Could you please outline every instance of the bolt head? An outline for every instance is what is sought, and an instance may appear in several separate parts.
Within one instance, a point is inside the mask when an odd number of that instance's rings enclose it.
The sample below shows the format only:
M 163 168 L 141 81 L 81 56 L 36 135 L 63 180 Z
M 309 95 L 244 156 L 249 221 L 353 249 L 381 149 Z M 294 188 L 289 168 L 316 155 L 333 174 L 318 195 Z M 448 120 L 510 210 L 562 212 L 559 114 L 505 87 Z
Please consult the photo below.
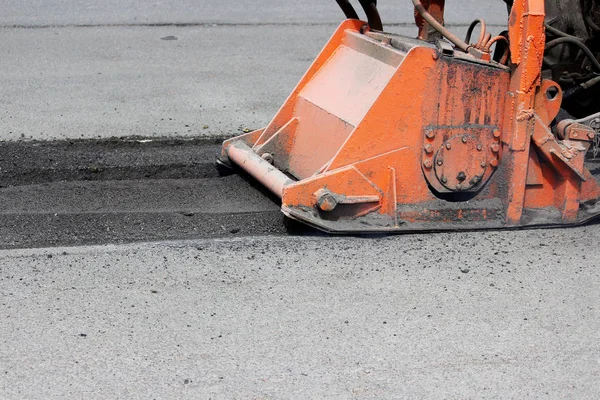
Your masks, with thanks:
M 495 143 L 490 146 L 492 152 L 497 153 L 499 150 L 499 145 Z
M 337 201 L 334 197 L 334 196 L 329 193 L 325 193 L 318 197 L 318 199 L 317 204 L 322 211 L 332 211 L 338 205 Z
M 496 168 L 498 165 L 498 161 L 497 159 L 493 159 L 490 161 L 490 165 L 494 168 Z
M 426 132 L 426 137 L 430 139 L 433 139 L 435 137 L 435 133 L 431 130 Z
M 470 184 L 473 185 L 475 185 L 480 182 L 481 178 L 480 176 L 475 176 L 470 180 Z
M 449 150 L 450 150 L 452 146 L 451 147 L 451 143 L 447 142 L 445 145 L 446 149 Z
M 588 136 L 591 140 L 592 139 L 595 137 L 595 134 L 593 133 L 589 133 Z
M 439 166 L 443 165 L 443 161 L 444 160 L 440 159 L 438 160 L 437 161 L 437 165 Z
M 476 148 L 478 152 L 479 151 L 482 151 L 483 147 L 481 144 L 478 144 Z
M 499 138 L 501 136 L 501 132 L 498 130 L 494 130 L 493 134 L 494 138 Z
M 487 166 L 486 162 L 481 162 L 480 164 L 481 168 L 485 168 Z
M 468 139 L 466 135 L 464 137 L 463 135 L 461 139 L 462 143 L 467 143 Z
M 447 182 L 447 178 L 444 176 L 443 175 L 440 179 L 440 181 L 444 184 L 448 183 Z
M 429 154 L 433 153 L 433 146 L 431 144 L 427 144 L 424 149 L 427 154 Z
M 432 164 L 430 160 L 425 160 L 423 163 L 423 164 L 426 169 L 430 169 L 432 168 Z

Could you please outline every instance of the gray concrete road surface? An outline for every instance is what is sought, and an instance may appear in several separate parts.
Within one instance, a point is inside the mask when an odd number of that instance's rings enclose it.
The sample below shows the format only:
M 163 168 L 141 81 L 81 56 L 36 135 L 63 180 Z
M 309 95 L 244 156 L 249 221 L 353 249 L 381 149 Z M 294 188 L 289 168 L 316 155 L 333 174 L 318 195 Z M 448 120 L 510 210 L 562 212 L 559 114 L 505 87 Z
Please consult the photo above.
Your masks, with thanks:
M 200 24 L 204 23 L 229 24 L 243 24 L 336 23 L 343 15 L 334 0 L 190 0 L 168 1 L 120 0 L 105 0 L 100 2 L 91 0 L 3 0 L 1 7 L 0 24 L 7 26 L 115 25 L 166 24 Z M 448 1 L 447 19 L 450 23 L 470 23 L 477 14 L 485 15 L 490 24 L 505 24 L 506 7 L 502 0 Z M 413 22 L 413 9 L 411 0 L 379 0 L 378 5 L 384 22 L 393 24 Z M 350 0 L 361 16 L 362 12 L 358 1 Z
M 140 245 L 0 251 L 0 398 L 7 399 L 392 399 L 409 398 L 448 399 L 512 398 L 593 399 L 600 393 L 600 256 L 591 244 L 600 242 L 600 229 L 592 226 L 567 230 L 455 233 L 372 238 L 266 237 L 144 244 Z
M 144 1 L 8 1 L 0 3 L 0 80 L 3 94 L 0 100 L 0 140 L 110 137 L 136 135 L 149 136 L 231 136 L 246 128 L 258 128 L 267 124 L 342 19 L 341 13 L 333 0 L 290 1 L 166 1 L 149 3 Z M 463 34 L 467 23 L 479 16 L 487 17 L 489 23 L 506 24 L 506 12 L 502 0 L 481 2 L 471 2 L 449 7 L 448 24 L 459 24 L 454 29 Z M 401 24 L 388 29 L 412 36 L 416 35 L 408 0 L 382 2 L 382 16 Z M 503 27 L 491 26 L 492 32 L 499 32 Z

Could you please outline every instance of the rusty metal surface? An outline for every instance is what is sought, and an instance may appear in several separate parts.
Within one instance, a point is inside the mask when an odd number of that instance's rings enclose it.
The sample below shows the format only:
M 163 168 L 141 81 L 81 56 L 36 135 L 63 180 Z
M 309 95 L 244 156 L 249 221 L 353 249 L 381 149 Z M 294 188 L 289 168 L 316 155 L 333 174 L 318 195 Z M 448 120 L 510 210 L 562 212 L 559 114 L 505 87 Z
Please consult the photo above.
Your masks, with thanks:
M 594 203 L 600 196 L 600 186 L 585 165 L 585 157 L 595 137 L 592 127 L 576 123 L 558 128 L 562 135 L 558 137 L 551 131 L 550 124 L 559 111 L 563 95 L 558 84 L 541 76 L 541 66 L 544 50 L 544 6 L 542 0 L 520 0 L 513 4 L 508 30 L 511 69 L 489 57 L 491 43 L 508 41 L 487 33 L 483 20 L 475 21 L 467 36 L 467 42 L 476 23 L 483 25 L 477 42 L 452 49 L 376 32 L 365 31 L 364 22 L 350 20 L 343 22 L 269 126 L 253 135 L 247 144 L 262 162 L 266 156 L 284 174 L 295 178 L 282 186 L 274 180 L 264 184 L 281 187 L 282 210 L 288 216 L 329 232 L 399 232 L 415 230 L 449 230 L 580 224 L 594 217 L 600 210 Z M 427 7 L 443 11 L 443 2 L 430 2 Z M 419 14 L 429 23 L 430 15 L 420 9 Z M 448 38 L 447 33 L 432 23 L 432 27 Z

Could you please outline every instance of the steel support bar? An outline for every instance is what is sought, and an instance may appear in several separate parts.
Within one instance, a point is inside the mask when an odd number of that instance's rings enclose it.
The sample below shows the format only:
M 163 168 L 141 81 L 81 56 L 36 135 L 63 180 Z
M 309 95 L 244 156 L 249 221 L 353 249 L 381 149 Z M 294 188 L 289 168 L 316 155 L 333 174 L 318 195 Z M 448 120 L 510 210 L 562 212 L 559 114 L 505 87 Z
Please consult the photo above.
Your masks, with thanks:
M 241 141 L 236 141 L 229 146 L 227 150 L 229 159 L 251 175 L 276 195 L 281 198 L 283 194 L 283 190 L 285 186 L 295 182 L 283 173 L 258 155 L 245 143 Z

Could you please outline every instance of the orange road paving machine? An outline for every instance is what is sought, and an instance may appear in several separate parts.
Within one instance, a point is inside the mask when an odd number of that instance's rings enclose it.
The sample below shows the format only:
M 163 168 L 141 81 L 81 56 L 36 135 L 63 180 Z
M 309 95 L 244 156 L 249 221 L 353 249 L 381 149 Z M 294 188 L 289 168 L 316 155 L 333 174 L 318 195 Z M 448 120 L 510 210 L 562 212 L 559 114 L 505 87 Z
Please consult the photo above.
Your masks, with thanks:
M 597 152 L 600 123 L 600 67 L 597 35 L 600 22 L 600 7 L 596 0 L 577 2 L 585 31 L 569 30 L 572 14 L 563 22 L 564 6 L 541 0 L 507 0 L 508 30 L 493 37 L 480 19 L 473 22 L 464 41 L 444 27 L 444 0 L 413 1 L 418 35 L 417 39 L 384 32 L 374 0 L 361 1 L 369 22 L 361 22 L 348 0 L 337 0 L 348 18 L 342 23 L 267 127 L 224 141 L 220 161 L 236 164 L 282 199 L 282 211 L 291 218 L 328 232 L 347 233 L 474 229 L 581 224 L 600 214 L 600 188 L 590 170 L 589 161 Z M 476 41 L 470 39 L 475 29 L 480 32 Z

